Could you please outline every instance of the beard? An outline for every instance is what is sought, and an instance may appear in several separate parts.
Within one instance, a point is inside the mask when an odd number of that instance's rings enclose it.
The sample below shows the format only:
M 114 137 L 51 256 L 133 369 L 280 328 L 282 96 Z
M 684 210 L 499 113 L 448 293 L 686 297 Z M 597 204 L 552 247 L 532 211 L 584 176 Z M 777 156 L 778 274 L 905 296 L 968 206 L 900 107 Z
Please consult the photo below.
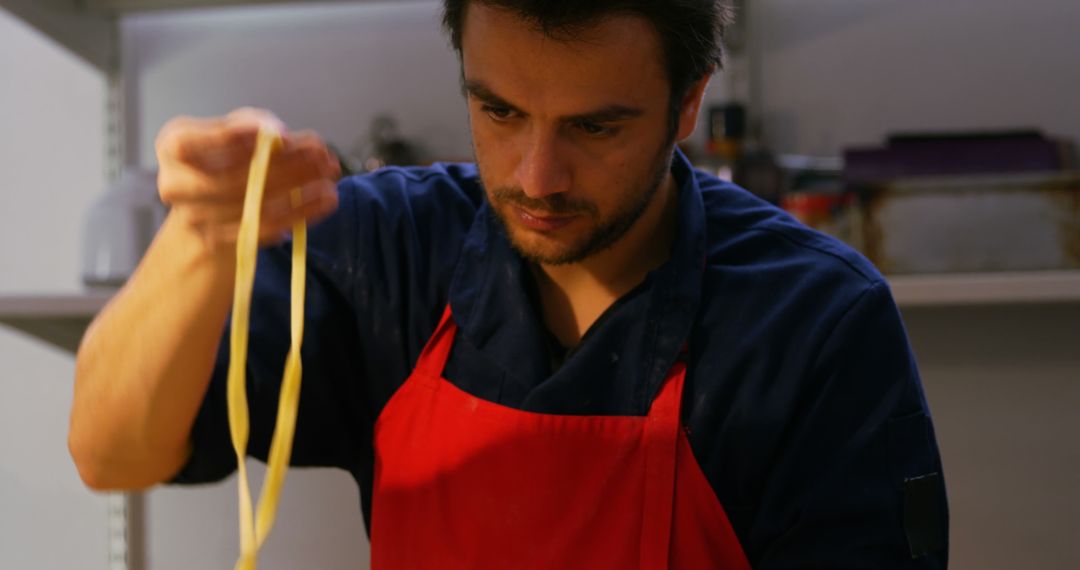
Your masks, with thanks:
M 563 265 L 579 263 L 617 243 L 634 225 L 642 216 L 657 194 L 671 168 L 674 145 L 669 141 L 654 158 L 641 184 L 632 188 L 623 196 L 619 208 L 604 218 L 600 218 L 599 210 L 595 204 L 583 199 L 574 199 L 562 194 L 554 194 L 541 198 L 529 198 L 520 187 L 507 187 L 485 188 L 485 193 L 504 233 L 517 253 L 530 262 L 546 265 Z M 515 231 L 508 211 L 514 207 L 555 216 L 579 216 L 594 223 L 588 232 L 571 242 L 556 248 L 542 248 L 530 243 Z M 482 167 L 477 159 L 481 182 L 483 178 Z

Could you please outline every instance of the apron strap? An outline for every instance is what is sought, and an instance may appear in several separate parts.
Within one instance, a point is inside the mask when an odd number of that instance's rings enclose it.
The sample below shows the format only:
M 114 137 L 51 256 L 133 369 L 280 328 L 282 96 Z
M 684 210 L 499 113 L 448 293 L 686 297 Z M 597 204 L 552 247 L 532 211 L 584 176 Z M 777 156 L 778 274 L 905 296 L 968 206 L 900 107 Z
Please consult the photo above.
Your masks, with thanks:
M 448 303 L 433 334 L 428 340 L 416 364 L 415 372 L 419 374 L 419 378 L 434 379 L 441 378 L 453 344 L 454 333 L 456 332 L 456 325 L 452 317 L 451 305 Z
M 686 367 L 682 361 L 678 361 L 671 369 L 647 417 L 644 437 L 646 472 L 641 544 L 641 568 L 656 569 L 668 568 L 669 564 L 674 511 L 678 436 L 680 427 L 680 410 Z

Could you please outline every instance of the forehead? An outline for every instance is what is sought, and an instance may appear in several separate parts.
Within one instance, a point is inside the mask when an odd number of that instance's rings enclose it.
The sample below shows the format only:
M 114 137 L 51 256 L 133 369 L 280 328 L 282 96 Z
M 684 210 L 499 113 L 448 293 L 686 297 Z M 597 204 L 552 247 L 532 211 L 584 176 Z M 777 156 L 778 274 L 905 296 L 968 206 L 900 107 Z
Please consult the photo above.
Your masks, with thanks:
M 666 103 L 667 81 L 659 37 L 651 23 L 639 16 L 613 15 L 573 30 L 560 31 L 553 37 L 541 30 L 535 22 L 528 21 L 509 10 L 472 2 L 466 10 L 462 32 L 462 62 L 466 79 L 483 81 L 502 96 L 548 102 L 552 99 L 576 101 L 583 105 L 611 103 L 614 96 L 627 103 L 644 103 L 646 99 L 661 97 Z

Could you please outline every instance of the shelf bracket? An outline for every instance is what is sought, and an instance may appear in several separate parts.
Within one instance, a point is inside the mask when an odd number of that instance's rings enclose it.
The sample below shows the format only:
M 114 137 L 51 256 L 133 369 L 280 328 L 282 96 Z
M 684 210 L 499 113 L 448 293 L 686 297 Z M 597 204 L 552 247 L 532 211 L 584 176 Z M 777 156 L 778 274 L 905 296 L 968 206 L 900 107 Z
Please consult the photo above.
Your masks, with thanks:
M 87 63 L 100 70 L 107 73 L 114 58 L 114 52 L 117 48 L 118 24 L 115 16 L 88 9 L 83 1 L 77 0 L 0 0 L 0 6 L 26 22 L 72 52 Z

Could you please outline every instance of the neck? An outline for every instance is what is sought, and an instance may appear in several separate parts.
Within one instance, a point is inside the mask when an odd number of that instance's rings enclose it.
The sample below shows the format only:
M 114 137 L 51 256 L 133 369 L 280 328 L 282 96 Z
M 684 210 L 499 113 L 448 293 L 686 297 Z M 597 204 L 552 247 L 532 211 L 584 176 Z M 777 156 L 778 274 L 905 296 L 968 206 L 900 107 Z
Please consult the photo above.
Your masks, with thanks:
M 647 274 L 667 261 L 670 257 L 675 234 L 678 205 L 678 190 L 670 171 L 646 210 L 630 229 L 616 243 L 578 263 L 563 265 L 533 265 L 532 270 L 537 282 L 547 326 L 564 346 L 575 346 L 585 332 L 608 307 L 643 281 Z

